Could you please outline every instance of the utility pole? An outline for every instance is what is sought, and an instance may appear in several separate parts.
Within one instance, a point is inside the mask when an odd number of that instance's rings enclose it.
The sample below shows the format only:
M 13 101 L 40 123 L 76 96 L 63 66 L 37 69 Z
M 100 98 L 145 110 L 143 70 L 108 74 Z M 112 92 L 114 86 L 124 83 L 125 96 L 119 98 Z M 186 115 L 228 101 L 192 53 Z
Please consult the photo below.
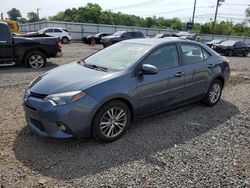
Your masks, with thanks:
M 37 13 L 39 21 L 40 20 L 39 13 L 40 8 L 37 8 Z
M 192 28 L 194 24 L 195 11 L 196 9 L 196 0 L 194 2 L 193 14 L 192 19 Z
M 212 29 L 214 32 L 214 27 L 216 23 L 217 18 L 218 8 L 220 6 L 220 2 L 224 2 L 226 0 L 217 0 L 216 9 L 214 20 L 213 24 Z

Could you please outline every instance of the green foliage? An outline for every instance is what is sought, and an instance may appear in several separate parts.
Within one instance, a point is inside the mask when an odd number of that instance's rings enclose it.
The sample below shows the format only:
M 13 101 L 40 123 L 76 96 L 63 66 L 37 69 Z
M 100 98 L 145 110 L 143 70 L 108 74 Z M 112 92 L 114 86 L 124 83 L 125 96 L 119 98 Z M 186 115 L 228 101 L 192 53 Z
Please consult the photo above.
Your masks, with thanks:
M 33 12 L 29 12 L 27 15 L 28 19 L 28 22 L 34 22 L 39 21 L 39 17 L 38 17 L 37 13 Z
M 89 3 L 86 6 L 77 8 L 67 9 L 64 11 L 60 12 L 54 16 L 50 17 L 49 20 L 75 22 L 104 24 L 115 25 L 137 26 L 142 27 L 154 28 L 167 29 L 182 30 L 186 30 L 186 23 L 182 22 L 177 18 L 170 19 L 166 19 L 162 17 L 156 17 L 156 16 L 144 18 L 138 16 L 125 14 L 121 13 L 122 12 L 115 13 L 111 11 L 103 11 L 101 7 L 97 4 Z M 228 22 L 223 21 L 218 24 L 216 24 L 213 31 L 212 23 L 208 22 L 203 24 L 195 23 L 193 27 L 193 32 L 200 33 L 208 34 L 215 33 L 213 34 L 230 35 L 235 35 L 250 36 L 250 29 L 245 23 L 235 24 Z M 245 14 L 249 16 L 250 10 L 248 7 Z
M 19 17 L 20 19 L 22 16 L 20 10 L 16 9 L 17 8 L 13 8 L 7 12 L 9 19 L 12 20 L 17 21 Z

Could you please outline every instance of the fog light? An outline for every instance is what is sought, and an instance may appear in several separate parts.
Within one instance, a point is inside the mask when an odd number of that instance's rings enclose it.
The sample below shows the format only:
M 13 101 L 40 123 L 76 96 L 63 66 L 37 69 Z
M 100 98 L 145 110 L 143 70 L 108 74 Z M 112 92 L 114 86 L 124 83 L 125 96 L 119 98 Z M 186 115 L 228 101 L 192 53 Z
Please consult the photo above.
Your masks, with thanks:
M 62 124 L 58 124 L 58 126 L 59 130 L 64 131 L 66 130 L 66 127 Z

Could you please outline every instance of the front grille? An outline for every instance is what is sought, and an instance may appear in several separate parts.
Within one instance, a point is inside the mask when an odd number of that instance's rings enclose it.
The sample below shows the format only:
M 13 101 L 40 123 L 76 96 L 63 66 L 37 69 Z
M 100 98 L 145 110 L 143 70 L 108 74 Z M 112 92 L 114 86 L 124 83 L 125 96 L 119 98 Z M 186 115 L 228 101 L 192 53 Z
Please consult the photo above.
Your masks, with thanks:
M 39 129 L 44 132 L 45 130 L 41 122 L 32 118 L 29 118 L 31 123 L 36 127 Z
M 33 93 L 35 92 L 30 92 L 30 96 L 41 99 L 45 99 L 44 98 L 48 96 L 44 94 Z

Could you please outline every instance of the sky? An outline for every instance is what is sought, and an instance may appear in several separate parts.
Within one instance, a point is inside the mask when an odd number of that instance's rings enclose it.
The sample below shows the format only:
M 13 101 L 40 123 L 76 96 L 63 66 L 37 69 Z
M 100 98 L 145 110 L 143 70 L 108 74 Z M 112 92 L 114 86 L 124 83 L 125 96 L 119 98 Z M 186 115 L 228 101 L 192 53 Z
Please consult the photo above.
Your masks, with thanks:
M 194 0 L 135 0 L 131 1 L 125 0 L 61 0 L 0 0 L 0 13 L 4 12 L 4 17 L 7 17 L 7 11 L 12 8 L 16 8 L 20 10 L 23 17 L 26 17 L 28 12 L 35 11 L 35 13 L 38 7 L 39 9 L 40 18 L 45 17 L 52 16 L 59 12 L 64 10 L 68 8 L 76 8 L 81 6 L 85 6 L 88 2 L 95 3 L 99 4 L 103 10 L 111 10 L 114 12 L 121 12 L 135 15 L 144 17 L 153 16 L 168 18 L 178 17 L 183 21 L 189 21 L 192 17 L 194 2 Z M 247 7 L 250 6 L 250 0 L 225 0 L 221 5 L 218 10 L 218 21 L 225 20 L 236 22 L 240 22 L 244 21 L 245 17 L 245 13 L 244 12 Z M 195 22 L 203 23 L 214 19 L 215 9 L 217 0 L 197 0 L 195 18 Z

